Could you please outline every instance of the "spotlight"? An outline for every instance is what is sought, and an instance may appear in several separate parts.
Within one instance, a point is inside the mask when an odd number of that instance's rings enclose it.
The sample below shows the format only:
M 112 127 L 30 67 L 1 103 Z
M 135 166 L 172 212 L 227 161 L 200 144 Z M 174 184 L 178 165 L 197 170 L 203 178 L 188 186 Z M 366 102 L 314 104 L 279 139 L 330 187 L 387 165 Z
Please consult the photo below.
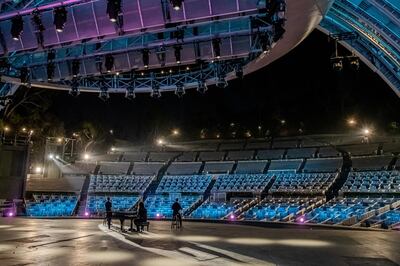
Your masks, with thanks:
M 161 97 L 160 86 L 157 84 L 155 84 L 152 89 L 152 91 L 150 95 L 151 97 L 155 98 L 159 98 Z
M 109 74 L 114 66 L 114 57 L 111 55 L 106 55 L 105 60 L 105 67 L 107 72 L 108 72 Z
M 305 221 L 305 217 L 303 216 L 299 216 L 301 217 L 298 217 L 297 221 L 300 223 L 304 223 Z
M 42 167 L 39 167 L 39 166 L 35 168 L 35 172 L 36 174 L 40 174 L 42 171 Z
M 350 66 L 354 71 L 358 71 L 360 66 L 359 60 L 358 57 L 354 56 L 352 56 L 348 57 L 348 58 Z
M 286 120 L 283 119 L 280 121 L 281 125 L 282 125 L 286 124 Z
M 108 88 L 103 87 L 103 89 L 102 87 L 99 93 L 99 98 L 104 101 L 107 101 L 109 98 L 110 97 L 108 92 Z
M 220 88 L 226 88 L 228 85 L 228 83 L 225 78 L 226 77 L 220 76 L 217 79 L 216 86 Z
M 179 134 L 179 130 L 178 129 L 174 129 L 172 132 L 172 133 L 174 136 L 178 136 Z
M 89 217 L 90 213 L 87 211 L 85 211 L 84 215 L 85 217 Z
M 87 153 L 86 152 L 83 156 L 84 161 L 85 160 L 89 160 L 90 159 L 90 155 Z
M 198 82 L 197 91 L 200 93 L 204 94 L 207 90 L 208 89 L 205 81 L 203 80 L 199 80 Z
M 177 84 L 176 88 L 175 93 L 179 98 L 183 97 L 184 93 L 185 95 L 185 90 L 183 85 L 184 84 L 180 83 L 178 84 Z
M 5 125 L 4 130 L 5 132 L 9 132 L 10 130 L 10 128 L 6 126 Z
M 29 80 L 29 69 L 26 67 L 22 67 L 20 70 L 20 80 L 22 84 L 27 84 Z
M 170 0 L 170 2 L 174 10 L 179 11 L 181 9 L 182 5 L 182 3 L 185 1 L 183 0 Z
M 134 89 L 127 89 L 126 91 L 125 98 L 129 100 L 132 100 L 136 98 L 136 93 L 135 95 Z
M 235 69 L 235 73 L 237 78 L 242 79 L 244 74 L 243 71 L 243 66 L 240 64 L 238 64 Z
M 333 57 L 332 59 L 331 57 L 331 62 L 333 70 L 337 71 L 338 72 L 342 71 L 343 69 L 343 62 L 342 57 Z
M 367 128 L 364 128 L 362 132 L 363 132 L 363 134 L 367 136 L 371 134 L 372 133 L 371 129 Z
M 349 126 L 353 126 L 357 124 L 357 121 L 353 118 L 349 118 L 347 121 L 347 122 Z
M 53 23 L 55 27 L 56 31 L 60 33 L 63 32 L 67 19 L 67 10 L 64 8 L 66 7 L 58 7 L 54 9 L 53 14 L 54 18 Z
M 55 156 L 56 159 L 60 159 L 60 156 L 58 155 Z
M 156 215 L 157 218 L 160 218 L 161 216 L 160 212 L 159 214 L 158 212 Z
M 11 24 L 11 35 L 13 39 L 13 40 L 18 41 L 20 38 L 23 31 L 23 23 L 24 25 L 23 19 L 21 15 L 18 15 L 14 17 L 11 19 L 12 26 Z
M 14 215 L 15 214 L 11 211 L 9 212 L 8 212 L 7 216 L 9 217 L 13 217 Z
M 47 65 L 47 78 L 49 81 L 53 79 L 54 76 L 55 66 L 53 62 L 49 62 Z
M 74 80 L 71 86 L 71 90 L 70 88 L 69 94 L 74 97 L 77 97 L 80 93 L 79 86 L 78 88 L 78 83 L 75 81 Z
M 121 8 L 121 0 L 108 0 L 107 3 L 107 13 L 110 20 L 110 21 L 114 23 L 117 22 L 118 17 L 121 13 L 122 9 Z
M 142 58 L 143 64 L 145 68 L 148 68 L 149 64 L 149 53 L 150 53 L 148 49 L 143 49 L 142 52 Z
M 72 62 L 72 73 L 73 77 L 77 77 L 80 72 L 80 61 L 78 59 L 74 59 Z
M 174 46 L 174 52 L 176 60 L 176 63 L 179 64 L 181 63 L 181 53 L 182 47 L 181 45 L 178 45 Z
M 157 141 L 157 144 L 160 145 L 164 145 L 165 143 L 165 141 L 161 138 L 160 137 Z
M 164 67 L 166 63 L 166 50 L 164 46 L 160 46 L 162 47 L 159 47 L 156 53 L 158 61 L 159 61 L 161 67 Z
M 61 143 L 63 139 L 60 137 L 58 139 L 57 137 L 57 142 L 60 143 Z
M 231 221 L 232 219 L 232 221 L 236 219 L 234 218 L 236 218 L 234 214 L 231 214 L 229 217 Z
M 212 44 L 214 53 L 214 57 L 218 59 L 221 57 L 221 51 L 220 49 L 221 39 L 217 38 L 212 40 Z
M 50 160 L 53 159 L 54 159 L 54 154 L 49 154 L 48 157 Z

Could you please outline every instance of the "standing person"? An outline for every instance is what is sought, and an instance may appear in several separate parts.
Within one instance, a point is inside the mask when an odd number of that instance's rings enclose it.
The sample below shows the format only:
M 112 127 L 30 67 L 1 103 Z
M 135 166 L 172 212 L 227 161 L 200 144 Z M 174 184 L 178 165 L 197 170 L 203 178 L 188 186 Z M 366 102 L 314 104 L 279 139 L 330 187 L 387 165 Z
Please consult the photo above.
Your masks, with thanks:
M 145 207 L 143 202 L 141 201 L 138 206 L 138 208 L 137 212 L 138 216 L 137 219 L 134 220 L 134 224 L 135 224 L 137 228 L 137 232 L 140 232 L 143 227 L 141 229 L 141 224 L 145 222 L 147 222 L 147 209 Z
M 173 204 L 171 208 L 172 208 L 173 212 L 173 219 L 179 222 L 179 227 L 182 228 L 182 216 L 180 212 L 182 209 L 181 205 L 179 204 L 179 200 L 177 197 L 176 200 Z
M 111 228 L 112 212 L 112 203 L 109 196 L 108 198 L 107 196 L 107 200 L 105 204 L 106 216 L 108 227 L 110 230 Z

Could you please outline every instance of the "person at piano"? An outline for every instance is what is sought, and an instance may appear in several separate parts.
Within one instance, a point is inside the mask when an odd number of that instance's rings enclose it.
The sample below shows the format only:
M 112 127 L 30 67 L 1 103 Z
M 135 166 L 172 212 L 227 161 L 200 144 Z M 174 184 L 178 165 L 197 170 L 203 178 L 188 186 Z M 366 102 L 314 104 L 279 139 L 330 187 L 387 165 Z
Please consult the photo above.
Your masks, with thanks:
M 108 198 L 107 196 L 107 201 L 105 202 L 106 218 L 108 226 L 108 229 L 111 229 L 112 212 L 112 203 L 109 196 Z
M 143 228 L 142 224 L 146 222 L 147 222 L 147 210 L 145 207 L 143 202 L 141 201 L 138 206 L 137 213 L 137 217 L 134 221 L 134 225 L 135 224 L 137 228 L 137 232 L 140 232 Z
M 172 208 L 173 214 L 173 219 L 177 222 L 179 223 L 179 227 L 182 228 L 182 217 L 181 212 L 182 208 L 179 202 L 179 200 L 177 197 L 176 200 L 173 204 L 171 208 Z

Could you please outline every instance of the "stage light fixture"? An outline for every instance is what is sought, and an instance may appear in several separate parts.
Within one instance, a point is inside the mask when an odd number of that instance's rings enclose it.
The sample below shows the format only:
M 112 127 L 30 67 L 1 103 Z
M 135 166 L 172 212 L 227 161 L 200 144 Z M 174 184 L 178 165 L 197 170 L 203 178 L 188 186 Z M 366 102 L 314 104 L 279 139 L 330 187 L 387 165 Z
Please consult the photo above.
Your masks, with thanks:
M 181 62 L 181 53 L 182 47 L 181 45 L 178 45 L 174 46 L 174 52 L 177 65 L 178 64 L 182 63 Z
M 182 83 L 180 83 L 176 85 L 176 88 L 175 93 L 179 98 L 183 97 L 183 96 L 185 93 L 185 89 Z
M 170 0 L 170 2 L 174 10 L 179 11 L 182 7 L 182 2 L 183 4 L 184 0 Z
M 114 67 L 114 57 L 111 55 L 106 55 L 105 60 L 105 67 L 107 72 L 109 73 L 111 72 L 113 67 Z
M 349 56 L 351 57 L 348 57 L 350 67 L 355 71 L 358 71 L 360 66 L 360 65 L 358 57 L 354 56 Z
M 220 88 L 226 88 L 228 85 L 228 83 L 225 78 L 226 77 L 220 76 L 218 77 L 217 78 L 216 86 Z
M 127 89 L 126 91 L 125 98 L 129 100 L 134 100 L 136 97 L 136 95 L 133 89 Z
M 60 33 L 63 32 L 67 19 L 67 11 L 65 7 L 58 7 L 54 9 L 53 14 L 54 20 L 53 18 L 53 23 L 55 27 L 56 31 Z
M 206 82 L 203 80 L 198 80 L 197 90 L 198 92 L 203 94 L 208 90 Z
M 49 62 L 47 65 L 47 78 L 50 82 L 52 80 L 54 76 L 55 66 L 53 62 Z
M 214 57 L 218 59 L 221 57 L 221 52 L 220 48 L 221 40 L 222 39 L 216 38 L 212 40 L 212 44 L 214 53 Z
M 158 61 L 159 61 L 161 67 L 164 67 L 166 63 L 166 50 L 165 46 L 160 46 L 162 47 L 159 47 L 156 53 Z
M 110 21 L 114 23 L 117 22 L 118 18 L 122 11 L 121 6 L 121 0 L 108 0 L 107 3 L 107 13 L 110 20 Z
M 23 23 L 24 25 L 23 19 L 21 15 L 18 15 L 14 17 L 11 19 L 12 26 L 11 24 L 11 35 L 13 39 L 13 40 L 18 41 L 20 38 L 23 31 Z
M 158 85 L 157 83 L 153 85 L 152 91 L 150 95 L 153 98 L 160 98 L 161 96 L 160 88 L 159 83 Z
M 102 87 L 99 93 L 99 98 L 104 101 L 107 101 L 108 100 L 110 96 L 109 95 L 108 88 L 104 87 Z
M 70 90 L 69 93 L 71 96 L 76 97 L 80 94 L 80 90 L 79 89 L 78 84 L 77 82 L 73 82 Z
M 237 78 L 242 79 L 244 75 L 243 68 L 244 67 L 240 64 L 238 64 L 235 69 L 235 73 Z
M 86 154 L 83 154 L 83 159 L 85 160 L 89 160 L 90 159 L 90 155 L 88 153 L 84 153 Z
M 29 81 L 29 69 L 26 67 L 22 67 L 20 70 L 20 80 L 22 84 L 27 84 Z
M 72 62 L 72 73 L 73 77 L 77 77 L 80 71 L 80 61 L 78 59 L 74 59 Z
M 343 70 L 343 58 L 341 57 L 333 57 L 332 59 L 331 57 L 331 62 L 333 70 L 339 72 Z
M 143 49 L 142 52 L 142 58 L 143 64 L 145 68 L 148 68 L 149 64 L 149 55 L 150 51 L 147 49 Z

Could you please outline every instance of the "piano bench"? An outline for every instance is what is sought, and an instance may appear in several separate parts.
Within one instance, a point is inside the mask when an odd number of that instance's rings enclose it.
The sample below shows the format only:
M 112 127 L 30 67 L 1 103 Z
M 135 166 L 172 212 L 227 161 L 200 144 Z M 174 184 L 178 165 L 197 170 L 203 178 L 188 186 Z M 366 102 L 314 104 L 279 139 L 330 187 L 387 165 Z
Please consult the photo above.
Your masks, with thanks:
M 145 227 L 147 232 L 148 230 L 149 232 L 149 224 L 151 224 L 147 221 L 145 222 L 140 223 L 140 225 L 139 225 L 142 231 L 143 230 L 144 230 Z

